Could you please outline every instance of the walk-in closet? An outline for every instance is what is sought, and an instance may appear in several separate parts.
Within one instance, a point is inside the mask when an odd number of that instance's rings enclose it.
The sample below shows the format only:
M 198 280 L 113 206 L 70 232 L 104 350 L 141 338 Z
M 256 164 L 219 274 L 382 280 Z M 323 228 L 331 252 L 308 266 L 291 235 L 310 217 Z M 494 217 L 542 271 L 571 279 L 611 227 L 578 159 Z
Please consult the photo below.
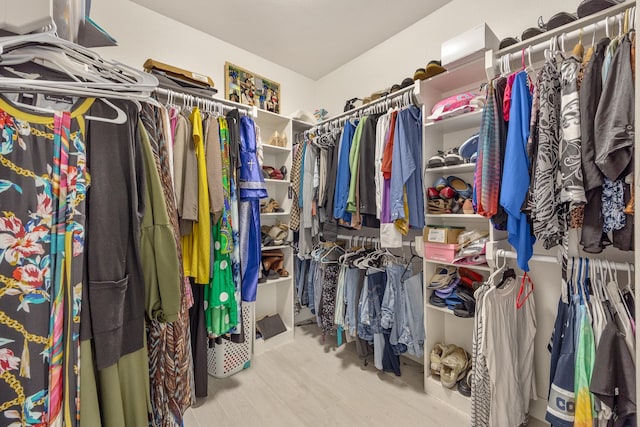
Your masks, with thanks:
M 636 345 L 638 233 L 635 228 L 640 160 L 635 154 L 637 109 L 636 0 L 501 1 L 265 0 L 254 4 L 157 0 L 0 0 L 0 427 L 388 426 L 571 427 L 636 427 L 640 353 Z

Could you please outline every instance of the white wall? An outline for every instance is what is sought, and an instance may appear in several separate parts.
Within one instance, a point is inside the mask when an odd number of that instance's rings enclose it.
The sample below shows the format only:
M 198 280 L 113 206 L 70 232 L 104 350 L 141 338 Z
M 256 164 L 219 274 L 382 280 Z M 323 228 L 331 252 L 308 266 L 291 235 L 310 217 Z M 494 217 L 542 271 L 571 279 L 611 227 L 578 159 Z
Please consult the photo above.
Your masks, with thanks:
M 141 69 L 145 60 L 151 58 L 212 77 L 220 97 L 224 97 L 224 62 L 228 61 L 269 78 L 281 84 L 282 95 L 281 112 L 285 115 L 302 108 L 312 111 L 311 106 L 315 104 L 313 95 L 314 81 L 290 70 L 275 64 L 263 58 L 154 12 L 128 0 L 94 0 L 92 4 L 91 17 L 118 41 L 118 46 L 98 49 L 101 55 Z
M 341 112 L 346 99 L 354 97 L 364 98 L 374 91 L 390 87 L 393 83 L 400 83 L 405 77 L 411 77 L 417 68 L 425 67 L 429 60 L 440 58 L 440 46 L 442 42 L 468 30 L 485 21 L 499 39 L 509 36 L 519 36 L 525 28 L 535 26 L 540 15 L 546 20 L 554 14 L 562 10 L 569 12 L 576 12 L 580 0 L 565 0 L 561 2 L 554 0 L 453 0 L 453 1 L 401 32 L 322 78 L 316 84 L 314 108 L 322 107 L 328 110 L 330 116 Z

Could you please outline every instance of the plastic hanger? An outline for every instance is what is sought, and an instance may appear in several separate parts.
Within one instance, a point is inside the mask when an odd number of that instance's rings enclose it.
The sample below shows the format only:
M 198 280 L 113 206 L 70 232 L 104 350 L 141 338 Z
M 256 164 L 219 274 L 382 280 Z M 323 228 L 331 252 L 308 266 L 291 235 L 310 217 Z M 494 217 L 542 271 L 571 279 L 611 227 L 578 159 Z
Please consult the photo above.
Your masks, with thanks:
M 533 294 L 535 286 L 527 272 L 525 272 L 523 276 L 516 300 L 516 306 L 518 310 L 523 307 L 529 297 Z M 524 297 L 522 296 L 525 292 L 526 286 L 527 281 L 530 286 L 529 290 Z

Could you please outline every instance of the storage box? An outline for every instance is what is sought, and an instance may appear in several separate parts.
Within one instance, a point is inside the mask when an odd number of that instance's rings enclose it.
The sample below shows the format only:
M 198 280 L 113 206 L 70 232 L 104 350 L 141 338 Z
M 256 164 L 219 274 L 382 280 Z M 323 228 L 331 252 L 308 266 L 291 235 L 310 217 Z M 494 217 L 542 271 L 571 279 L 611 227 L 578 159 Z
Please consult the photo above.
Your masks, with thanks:
M 209 375 L 218 378 L 225 378 L 250 367 L 252 354 L 252 345 L 254 332 L 253 328 L 255 308 L 255 303 L 242 302 L 242 327 L 244 330 L 244 341 L 240 343 L 235 343 L 224 339 L 220 344 L 208 349 L 207 360 L 207 370 Z
M 427 259 L 449 263 L 453 263 L 456 257 L 456 253 L 459 245 L 455 244 L 432 243 L 424 242 L 424 257 Z
M 428 225 L 424 228 L 423 235 L 423 239 L 425 243 L 443 243 L 452 244 L 457 243 L 457 239 L 460 233 L 464 231 L 465 227 L 440 226 L 436 225 Z
M 441 44 L 441 61 L 442 65 L 449 69 L 454 68 L 460 65 L 474 60 L 484 56 L 484 52 L 490 49 L 498 50 L 499 44 L 499 40 L 485 22 L 453 38 L 446 41 Z

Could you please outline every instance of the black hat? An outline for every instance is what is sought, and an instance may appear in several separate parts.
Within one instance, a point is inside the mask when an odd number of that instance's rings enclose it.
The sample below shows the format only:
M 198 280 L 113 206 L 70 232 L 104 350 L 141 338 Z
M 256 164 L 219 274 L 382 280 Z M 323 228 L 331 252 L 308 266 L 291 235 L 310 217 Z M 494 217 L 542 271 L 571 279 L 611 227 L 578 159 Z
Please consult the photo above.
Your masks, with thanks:
M 564 12 L 559 12 L 551 17 L 547 22 L 545 28 L 548 30 L 552 30 L 562 26 L 568 24 L 577 20 L 577 16 L 575 14 Z
M 499 48 L 500 50 L 512 45 L 519 43 L 519 42 L 516 38 L 512 37 L 506 37 L 500 41 Z
M 521 37 L 522 41 L 524 41 L 528 39 L 536 36 L 545 32 L 545 30 L 541 28 L 537 27 L 531 27 L 527 29 L 522 33 Z
M 591 15 L 608 8 L 613 6 L 620 2 L 613 0 L 583 0 L 579 5 L 577 11 L 577 17 L 582 18 Z
M 411 78 L 406 78 L 400 83 L 401 88 L 405 88 L 413 85 L 414 84 L 414 80 Z

